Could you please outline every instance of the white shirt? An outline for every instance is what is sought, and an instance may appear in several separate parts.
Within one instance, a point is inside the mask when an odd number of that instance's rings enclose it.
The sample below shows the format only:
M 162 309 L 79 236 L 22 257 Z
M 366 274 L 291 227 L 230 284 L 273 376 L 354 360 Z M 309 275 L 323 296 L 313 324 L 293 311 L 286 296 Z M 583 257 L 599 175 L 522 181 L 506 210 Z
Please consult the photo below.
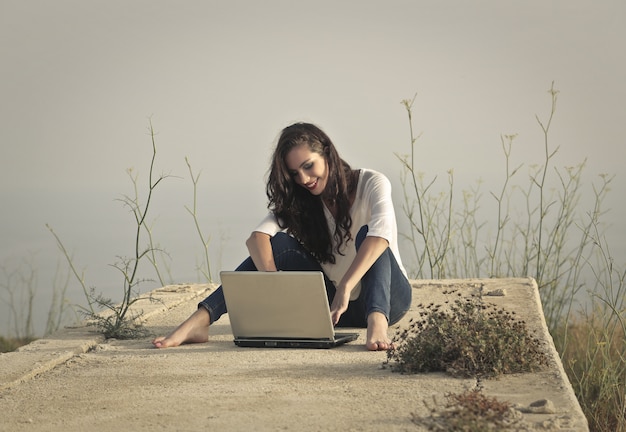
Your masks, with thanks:
M 407 275 L 400 258 L 397 235 L 397 224 L 392 199 L 390 181 L 382 174 L 373 170 L 360 169 L 359 177 L 355 199 L 350 211 L 352 222 L 351 232 L 352 240 L 344 243 L 340 251 L 343 255 L 335 253 L 336 264 L 323 263 L 322 268 L 331 281 L 337 286 L 356 257 L 356 249 L 354 243 L 357 233 L 365 225 L 369 226 L 367 236 L 381 237 L 387 240 L 391 251 L 404 275 Z M 270 212 L 254 230 L 273 236 L 278 232 L 284 231 L 279 225 L 274 214 Z M 324 205 L 324 210 L 330 232 L 333 233 L 335 229 L 335 221 L 330 211 Z M 361 289 L 360 281 L 351 293 L 351 300 L 358 298 Z M 335 239 L 333 238 L 333 250 L 336 249 Z

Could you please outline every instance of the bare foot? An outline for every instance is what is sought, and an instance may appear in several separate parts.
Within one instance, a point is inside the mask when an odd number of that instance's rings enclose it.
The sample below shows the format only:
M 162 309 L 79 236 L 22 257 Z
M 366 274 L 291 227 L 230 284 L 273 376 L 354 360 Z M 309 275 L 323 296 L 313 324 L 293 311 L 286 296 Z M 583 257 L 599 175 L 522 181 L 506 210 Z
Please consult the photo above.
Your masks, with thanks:
M 393 347 L 393 346 L 387 334 L 388 324 L 387 319 L 384 314 L 377 312 L 372 312 L 368 317 L 367 335 L 366 346 L 369 351 L 376 351 L 387 350 Z
M 188 318 L 182 323 L 171 333 L 167 336 L 156 337 L 151 343 L 157 348 L 175 347 L 187 343 L 203 343 L 208 341 L 210 317 L 208 312 L 205 308 L 200 307 Z

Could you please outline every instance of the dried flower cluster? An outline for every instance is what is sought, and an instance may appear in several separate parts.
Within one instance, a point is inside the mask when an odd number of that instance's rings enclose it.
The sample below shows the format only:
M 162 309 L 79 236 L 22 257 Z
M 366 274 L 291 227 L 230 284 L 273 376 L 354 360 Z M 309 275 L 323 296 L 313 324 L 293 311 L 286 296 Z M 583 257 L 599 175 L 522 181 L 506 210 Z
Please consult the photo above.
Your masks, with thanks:
M 417 306 L 422 309 L 419 320 L 411 320 L 408 328 L 398 330 L 393 340 L 395 349 L 388 351 L 386 364 L 390 365 L 393 371 L 404 373 L 447 372 L 456 376 L 488 377 L 506 373 L 528 372 L 537 370 L 548 361 L 540 341 L 529 334 L 525 322 L 517 318 L 515 312 L 504 311 L 491 304 L 484 303 L 480 295 L 464 297 L 458 292 L 457 297 L 453 302 L 446 302 L 446 306 L 433 304 Z

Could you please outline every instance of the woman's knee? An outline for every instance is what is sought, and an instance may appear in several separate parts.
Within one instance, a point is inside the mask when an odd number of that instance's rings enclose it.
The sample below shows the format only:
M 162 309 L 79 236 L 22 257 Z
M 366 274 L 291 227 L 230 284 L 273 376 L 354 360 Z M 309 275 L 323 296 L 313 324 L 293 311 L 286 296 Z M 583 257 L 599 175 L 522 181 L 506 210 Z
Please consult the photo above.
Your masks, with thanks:
M 270 238 L 271 243 L 272 242 L 283 241 L 288 241 L 295 240 L 295 238 L 284 232 L 279 232 Z
M 275 264 L 279 270 L 292 271 L 296 270 L 303 271 L 321 271 L 321 266 L 307 250 L 302 245 L 297 239 L 285 233 L 280 232 L 272 237 L 271 242 Z
M 290 235 L 283 232 L 279 232 L 270 238 L 270 242 L 274 251 L 277 251 L 285 249 L 297 249 L 301 247 L 300 243 L 296 239 Z

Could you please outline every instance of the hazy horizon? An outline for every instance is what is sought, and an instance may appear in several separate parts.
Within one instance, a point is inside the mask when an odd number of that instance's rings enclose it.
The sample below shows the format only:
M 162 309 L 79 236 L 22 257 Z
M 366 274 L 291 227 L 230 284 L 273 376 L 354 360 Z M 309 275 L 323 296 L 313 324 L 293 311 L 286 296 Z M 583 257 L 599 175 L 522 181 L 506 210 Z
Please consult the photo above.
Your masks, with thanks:
M 592 198 L 591 182 L 604 172 L 615 176 L 605 207 L 612 210 L 602 219 L 611 226 L 607 234 L 618 266 L 626 265 L 626 207 L 621 200 L 626 132 L 626 56 L 624 52 L 626 4 L 616 0 L 593 4 L 580 0 L 503 3 L 496 0 L 435 2 L 318 1 L 313 4 L 282 1 L 253 2 L 185 1 L 0 1 L 0 93 L 4 102 L 0 106 L 0 198 L 4 206 L 0 222 L 0 262 L 5 269 L 32 253 L 38 273 L 38 326 L 46 311 L 57 262 L 64 263 L 45 224 L 50 223 L 74 257 L 76 266 L 85 272 L 87 284 L 115 297 L 121 275 L 111 267 L 117 256 L 132 255 L 133 218 L 117 199 L 133 191 L 125 169 L 133 167 L 141 183 L 145 179 L 151 154 L 149 119 L 155 127 L 158 152 L 156 174 L 172 175 L 157 188 L 151 214 L 155 238 L 172 256 L 172 282 L 194 282 L 201 247 L 186 207 L 192 205 L 192 187 L 184 157 L 188 157 L 196 174 L 200 173 L 198 210 L 203 230 L 212 236 L 211 250 L 214 278 L 220 268 L 231 269 L 246 256 L 244 240 L 266 211 L 264 180 L 272 145 L 280 130 L 292 121 L 313 121 L 327 132 L 350 165 L 383 171 L 392 181 L 397 214 L 401 220 L 401 166 L 394 154 L 409 152 L 409 126 L 401 100 L 415 97 L 414 114 L 419 169 L 445 187 L 447 170 L 454 169 L 456 194 L 482 177 L 485 206 L 492 205 L 488 191 L 499 189 L 505 173 L 500 136 L 516 133 L 511 165 L 525 164 L 516 180 L 524 185 L 529 165 L 542 163 L 543 137 L 535 116 L 543 120 L 549 115 L 551 82 L 560 93 L 550 136 L 551 145 L 560 149 L 553 163 L 558 169 L 587 160 L 584 175 L 585 197 Z M 5 306 L 0 304 L 0 335 L 6 330 Z M 82 301 L 79 287 L 71 280 L 71 299 Z

